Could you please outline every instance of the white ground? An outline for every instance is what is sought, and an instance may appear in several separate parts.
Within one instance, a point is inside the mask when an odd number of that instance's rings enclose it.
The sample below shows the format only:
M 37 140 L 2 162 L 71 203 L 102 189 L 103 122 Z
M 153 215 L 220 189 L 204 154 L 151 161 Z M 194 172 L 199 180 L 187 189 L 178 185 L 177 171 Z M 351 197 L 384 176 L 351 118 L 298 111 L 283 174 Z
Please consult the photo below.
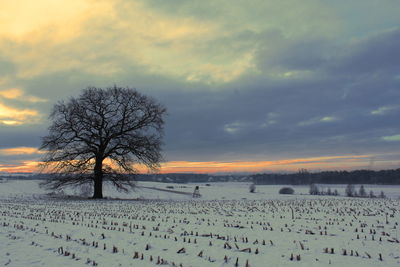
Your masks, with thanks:
M 105 187 L 105 196 L 113 199 L 98 201 L 61 198 L 50 198 L 43 189 L 39 188 L 37 181 L 9 181 L 0 185 L 0 266 L 78 266 L 93 265 L 93 260 L 100 266 L 156 266 L 161 262 L 168 266 L 234 266 L 237 260 L 239 266 L 273 266 L 400 266 L 400 232 L 399 228 L 400 186 L 366 186 L 366 191 L 373 190 L 377 195 L 382 189 L 390 199 L 368 199 L 321 196 L 308 196 L 308 186 L 294 187 L 296 195 L 278 195 L 280 186 L 257 186 L 257 193 L 250 194 L 247 183 L 212 183 L 210 187 L 199 183 L 202 198 L 192 199 L 190 195 L 177 194 L 139 187 L 135 192 L 128 194 L 119 193 L 109 187 Z M 196 184 L 185 184 L 139 183 L 142 187 L 152 187 L 173 190 L 192 193 Z M 343 195 L 345 186 L 331 186 L 332 190 L 336 189 Z M 71 190 L 65 190 L 66 195 L 75 193 Z M 183 253 L 176 253 L 184 247 Z M 135 252 L 139 258 L 134 260 Z M 114 200 L 120 198 L 131 200 Z

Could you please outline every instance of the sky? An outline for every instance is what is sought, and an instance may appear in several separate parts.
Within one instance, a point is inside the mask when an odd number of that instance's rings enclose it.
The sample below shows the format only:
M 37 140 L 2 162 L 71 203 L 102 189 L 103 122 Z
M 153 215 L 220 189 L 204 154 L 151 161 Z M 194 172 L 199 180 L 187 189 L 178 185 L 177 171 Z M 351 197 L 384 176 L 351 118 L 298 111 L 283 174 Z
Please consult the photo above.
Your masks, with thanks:
M 20 172 L 35 171 L 43 152 L 37 150 L 49 127 L 48 113 L 57 101 L 78 95 L 86 87 L 128 86 L 155 98 L 167 107 L 163 153 L 165 161 L 160 172 L 198 172 L 205 173 L 295 171 L 303 167 L 312 171 L 340 169 L 381 169 L 398 168 L 400 161 L 400 19 L 400 2 L 396 0 L 331 1 L 327 0 L 289 0 L 283 1 L 261 0 L 168 1 L 162 0 L 15 0 L 0 2 L 0 172 Z

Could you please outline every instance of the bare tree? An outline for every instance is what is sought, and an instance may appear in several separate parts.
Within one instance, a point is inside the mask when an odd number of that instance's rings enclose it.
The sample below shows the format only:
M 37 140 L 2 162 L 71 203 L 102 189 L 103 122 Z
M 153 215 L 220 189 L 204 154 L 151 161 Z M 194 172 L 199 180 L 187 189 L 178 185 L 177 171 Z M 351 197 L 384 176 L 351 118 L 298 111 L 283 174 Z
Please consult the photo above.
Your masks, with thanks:
M 311 195 L 319 195 L 320 193 L 320 191 L 317 185 L 313 183 L 314 184 L 310 184 L 309 193 Z
M 54 174 L 54 176 L 43 184 L 48 188 L 55 189 L 70 185 L 76 186 L 92 183 L 94 190 L 93 198 L 103 198 L 102 190 L 103 181 L 110 181 L 118 190 L 127 191 L 134 186 L 134 175 L 137 171 L 133 164 L 142 164 L 154 171 L 158 168 L 162 159 L 161 150 L 164 123 L 163 116 L 166 112 L 165 108 L 153 99 L 142 94 L 133 89 L 114 87 L 104 89 L 92 87 L 85 89 L 79 97 L 70 99 L 66 102 L 62 100 L 55 104 L 49 117 L 52 121 L 48 135 L 42 138 L 42 144 L 40 148 L 46 152 L 43 158 L 42 169 Z
M 359 191 L 359 196 L 362 197 L 366 197 L 367 195 L 366 191 L 363 185 L 361 185 Z
M 345 191 L 345 195 L 349 197 L 353 197 L 356 196 L 356 192 L 353 184 L 348 184 L 346 187 Z
M 327 195 L 332 195 L 333 194 L 331 188 L 329 187 L 328 186 Z

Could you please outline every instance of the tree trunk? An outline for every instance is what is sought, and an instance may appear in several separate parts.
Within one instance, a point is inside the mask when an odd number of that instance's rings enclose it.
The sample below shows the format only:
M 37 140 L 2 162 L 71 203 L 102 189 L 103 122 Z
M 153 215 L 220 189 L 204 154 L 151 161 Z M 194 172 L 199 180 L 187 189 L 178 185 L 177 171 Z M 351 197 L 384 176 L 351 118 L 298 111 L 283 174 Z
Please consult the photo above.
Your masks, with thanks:
M 93 199 L 102 199 L 103 197 L 102 187 L 103 179 L 102 164 L 102 160 L 98 159 L 96 159 L 96 163 L 94 169 L 94 190 Z

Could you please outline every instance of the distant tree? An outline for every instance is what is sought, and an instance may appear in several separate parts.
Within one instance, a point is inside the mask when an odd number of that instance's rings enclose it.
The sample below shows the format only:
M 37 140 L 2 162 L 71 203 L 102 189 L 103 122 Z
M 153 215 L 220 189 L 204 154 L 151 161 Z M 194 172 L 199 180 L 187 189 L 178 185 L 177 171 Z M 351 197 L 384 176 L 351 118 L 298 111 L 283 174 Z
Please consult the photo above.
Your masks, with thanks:
M 332 195 L 332 192 L 330 187 L 328 187 L 327 194 L 328 195 Z
M 380 198 L 386 198 L 386 196 L 384 192 L 382 191 L 381 190 L 379 197 Z
M 254 183 L 250 185 L 249 189 L 250 193 L 255 193 L 256 187 Z
M 338 196 L 339 194 L 337 189 L 335 189 L 333 194 L 334 196 Z
M 318 195 L 320 193 L 319 190 L 319 189 L 316 184 L 312 183 L 314 184 L 310 184 L 310 186 L 309 191 L 310 195 Z
M 369 193 L 369 197 L 371 198 L 375 198 L 377 196 L 375 196 L 373 191 L 371 190 Z
M 366 197 L 367 195 L 367 194 L 363 185 L 361 185 L 359 190 L 359 194 L 357 194 L 361 197 Z
M 356 194 L 356 192 L 353 184 L 348 184 L 345 190 L 345 195 L 349 197 L 354 197 Z
M 61 101 L 54 105 L 50 118 L 52 122 L 49 128 L 49 134 L 42 139 L 41 149 L 46 152 L 43 158 L 43 169 L 54 174 L 43 185 L 49 188 L 54 189 L 70 185 L 77 186 L 90 183 L 93 187 L 93 198 L 103 198 L 103 181 L 110 181 L 118 190 L 127 191 L 134 186 L 135 163 L 142 164 L 153 170 L 157 169 L 162 158 L 161 153 L 165 108 L 153 99 L 142 94 L 131 88 L 115 87 L 103 89 L 92 87 L 85 89 L 79 97 L 70 99 L 66 102 Z

